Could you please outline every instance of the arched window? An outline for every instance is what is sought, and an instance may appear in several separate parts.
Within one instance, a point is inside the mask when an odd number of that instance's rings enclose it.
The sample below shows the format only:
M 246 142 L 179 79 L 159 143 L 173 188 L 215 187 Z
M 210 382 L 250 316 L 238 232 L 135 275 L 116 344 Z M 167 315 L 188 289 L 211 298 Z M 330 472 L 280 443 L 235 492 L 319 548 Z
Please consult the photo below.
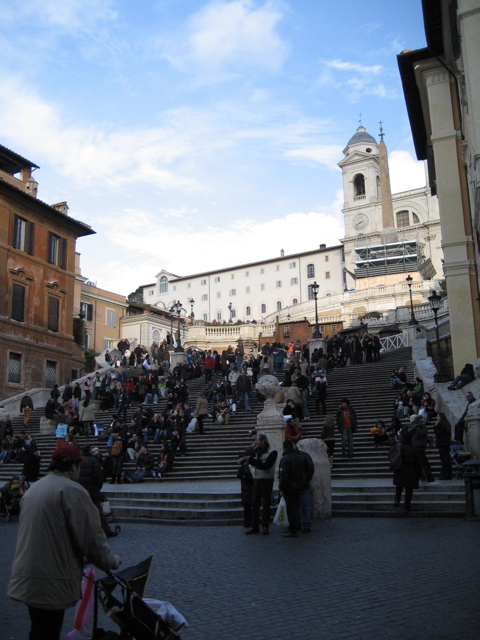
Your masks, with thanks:
M 313 300 L 315 296 L 314 295 L 313 289 L 313 285 L 309 285 L 308 288 L 308 298 L 309 300 Z
M 209 314 L 205 313 L 203 315 L 203 319 L 206 323 L 208 320 L 208 315 Z
M 381 185 L 380 176 L 377 176 L 376 179 L 377 194 L 377 198 L 381 198 Z
M 167 293 L 168 291 L 168 280 L 166 276 L 162 276 L 160 280 L 160 293 Z
M 315 276 L 315 265 L 313 264 L 308 264 L 307 267 L 307 278 L 314 278 Z
M 221 322 L 222 318 L 222 313 L 221 311 L 217 311 L 217 321 L 220 322 Z
M 296 298 L 294 298 L 292 302 L 293 305 L 297 305 L 298 303 L 298 299 Z
M 282 303 L 281 301 L 277 301 L 277 306 L 276 304 L 277 310 L 281 310 L 282 308 Z
M 231 317 L 232 319 L 236 317 L 236 309 L 232 308 L 231 311 Z
M 359 198 L 365 196 L 365 179 L 363 175 L 364 174 L 357 174 L 354 178 L 353 182 L 354 186 L 354 196 L 355 198 Z
M 409 226 L 409 212 L 406 210 L 402 211 L 397 212 L 396 216 L 397 224 L 397 228 L 400 228 Z
M 249 306 L 247 306 L 245 312 L 245 314 L 247 317 L 251 315 L 251 307 Z
M 413 211 L 412 214 L 412 224 L 419 224 L 420 222 L 420 220 L 418 216 Z
M 160 340 L 160 331 L 156 329 L 152 331 L 152 340 L 158 343 Z
M 263 303 L 261 306 L 261 313 L 264 314 L 265 314 L 267 309 L 266 304 Z

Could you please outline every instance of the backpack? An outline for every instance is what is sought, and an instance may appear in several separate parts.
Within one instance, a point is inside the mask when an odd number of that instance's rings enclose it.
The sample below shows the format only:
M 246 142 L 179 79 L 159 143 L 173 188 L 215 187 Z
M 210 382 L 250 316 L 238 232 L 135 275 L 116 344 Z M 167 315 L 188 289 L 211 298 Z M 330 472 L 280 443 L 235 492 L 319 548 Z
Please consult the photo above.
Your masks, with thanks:
M 123 443 L 121 439 L 118 439 L 113 442 L 111 449 L 110 455 L 114 457 L 116 457 L 120 456 L 123 450 Z
M 389 453 L 389 467 L 392 471 L 400 469 L 402 466 L 401 443 L 396 443 L 391 449 Z

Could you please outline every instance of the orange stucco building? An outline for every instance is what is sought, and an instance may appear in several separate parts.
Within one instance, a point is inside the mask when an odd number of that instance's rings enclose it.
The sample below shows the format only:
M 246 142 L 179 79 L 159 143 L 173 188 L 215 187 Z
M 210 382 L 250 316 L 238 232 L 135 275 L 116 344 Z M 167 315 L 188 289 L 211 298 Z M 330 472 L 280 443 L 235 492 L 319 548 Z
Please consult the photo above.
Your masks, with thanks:
M 0 356 L 3 366 L 0 371 L 0 399 L 11 397 L 31 388 L 52 387 L 54 383 L 63 384 L 67 379 L 81 375 L 84 363 L 82 350 L 73 341 L 73 329 L 75 278 L 75 247 L 77 238 L 95 233 L 89 226 L 70 217 L 66 202 L 51 206 L 37 199 L 38 184 L 32 177 L 32 171 L 38 168 L 35 164 L 0 145 Z

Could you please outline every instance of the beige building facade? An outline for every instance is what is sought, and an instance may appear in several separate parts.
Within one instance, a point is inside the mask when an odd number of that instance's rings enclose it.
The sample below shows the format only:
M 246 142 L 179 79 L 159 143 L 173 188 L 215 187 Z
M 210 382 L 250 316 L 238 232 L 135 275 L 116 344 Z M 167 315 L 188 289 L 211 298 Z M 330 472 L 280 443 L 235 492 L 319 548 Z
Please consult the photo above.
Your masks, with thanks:
M 85 326 L 85 347 L 92 349 L 99 353 L 116 346 L 121 337 L 122 326 L 121 319 L 126 316 L 128 305 L 124 296 L 98 288 L 95 283 L 85 280 L 80 285 L 80 300 L 79 315 L 83 318 Z
M 479 265 L 480 195 L 479 171 L 480 99 L 480 0 L 459 0 L 455 2 L 423 0 L 422 4 L 428 48 L 403 52 L 398 56 L 398 60 L 417 156 L 428 161 L 431 184 L 438 197 L 444 260 L 444 270 L 449 301 L 454 369 L 458 374 L 466 362 L 473 362 L 480 354 Z

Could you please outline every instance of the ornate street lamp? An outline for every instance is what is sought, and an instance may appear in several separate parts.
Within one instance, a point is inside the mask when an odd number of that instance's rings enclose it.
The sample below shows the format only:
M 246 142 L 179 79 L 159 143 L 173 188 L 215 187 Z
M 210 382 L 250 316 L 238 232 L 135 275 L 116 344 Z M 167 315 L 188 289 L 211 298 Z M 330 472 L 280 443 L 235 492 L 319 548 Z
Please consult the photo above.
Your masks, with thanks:
M 411 290 L 413 279 L 409 274 L 406 279 L 409 289 L 410 304 L 411 312 L 411 318 L 409 322 L 409 326 L 416 326 L 419 324 L 415 317 L 414 311 L 413 309 L 412 290 Z
M 321 334 L 319 330 L 318 315 L 317 297 L 318 295 L 319 285 L 318 285 L 315 280 L 312 286 L 311 284 L 311 289 L 314 297 L 315 303 L 315 325 L 313 333 L 313 338 L 321 338 Z
M 171 343 L 169 346 L 169 348 L 173 348 L 174 347 L 173 328 L 173 315 L 175 312 L 175 306 L 172 306 L 169 310 L 169 312 L 171 316 L 171 324 L 170 337 L 172 342 Z
M 194 310 L 193 312 L 194 304 L 195 302 L 193 298 L 190 298 L 189 302 L 191 307 L 191 323 L 193 326 L 194 318 Z
M 232 317 L 232 308 L 233 306 L 231 302 L 230 302 L 228 306 L 229 311 L 230 315 L 229 323 L 231 323 L 233 322 Z
M 436 335 L 437 357 L 437 361 L 435 364 L 437 372 L 434 376 L 434 382 L 447 382 L 449 378 L 447 374 L 443 371 L 443 364 L 440 345 L 440 341 L 438 321 L 437 315 L 440 307 L 441 299 L 435 290 L 432 290 L 431 294 L 428 298 L 431 308 L 434 313 Z

